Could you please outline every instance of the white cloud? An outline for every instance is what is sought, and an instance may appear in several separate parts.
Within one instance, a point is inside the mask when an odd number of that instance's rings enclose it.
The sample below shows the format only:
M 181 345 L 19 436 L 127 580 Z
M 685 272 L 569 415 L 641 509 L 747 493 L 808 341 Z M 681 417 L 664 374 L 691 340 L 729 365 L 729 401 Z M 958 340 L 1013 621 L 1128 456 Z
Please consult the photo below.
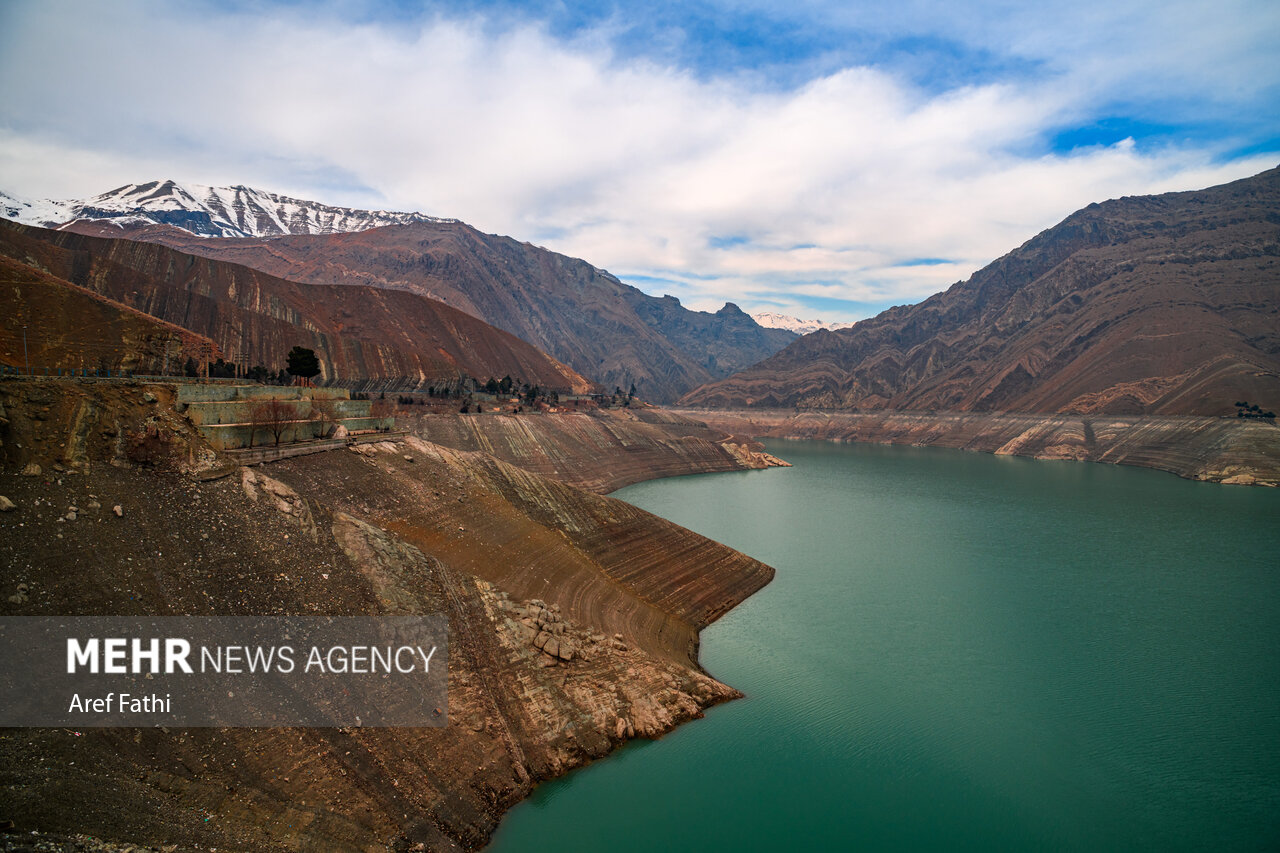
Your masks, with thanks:
M 282 12 L 253 17 L 207 14 L 198 21 L 180 7 L 95 5 L 10 7 L 0 49 L 0 188 L 26 195 L 79 197 L 132 181 L 163 177 L 202 183 L 245 183 L 327 202 L 424 210 L 579 256 L 619 274 L 673 278 L 687 303 L 708 309 L 729 298 L 749 309 L 776 302 L 808 317 L 798 295 L 875 302 L 913 302 L 965 275 L 1087 203 L 1118 195 L 1206 186 L 1274 166 L 1275 154 L 1215 164 L 1215 149 L 1194 146 L 1149 151 L 1128 143 L 1050 156 L 1033 144 L 1041 135 L 1084 113 L 1110 76 L 1128 78 L 1091 51 L 1061 73 L 928 94 L 883 69 L 847 68 L 790 91 L 760 91 L 740 78 L 709 79 L 612 53 L 604 37 L 561 43 L 533 26 L 494 32 L 473 22 L 441 19 L 398 31 Z M 1068 61 L 1032 31 L 1017 49 Z M 945 265 L 901 266 L 920 257 L 946 259 Z

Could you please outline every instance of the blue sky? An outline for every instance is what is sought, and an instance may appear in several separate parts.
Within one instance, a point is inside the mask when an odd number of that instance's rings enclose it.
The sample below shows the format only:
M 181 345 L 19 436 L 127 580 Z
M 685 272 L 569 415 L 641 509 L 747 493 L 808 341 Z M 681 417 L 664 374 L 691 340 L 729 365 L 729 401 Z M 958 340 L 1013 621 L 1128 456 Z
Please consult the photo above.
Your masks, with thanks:
M 942 289 L 1092 201 L 1130 194 L 1197 188 L 1256 173 L 1280 163 L 1280 8 L 1274 0 L 1130 2 L 756 2 L 448 2 L 433 3 L 6 3 L 0 6 L 0 189 L 26 197 L 81 198 L 125 183 L 157 178 L 209 184 L 241 183 L 332 203 L 425 211 L 585 258 L 652 293 L 671 293 L 690 306 L 714 310 L 724 302 L 830 320 L 856 319 Z

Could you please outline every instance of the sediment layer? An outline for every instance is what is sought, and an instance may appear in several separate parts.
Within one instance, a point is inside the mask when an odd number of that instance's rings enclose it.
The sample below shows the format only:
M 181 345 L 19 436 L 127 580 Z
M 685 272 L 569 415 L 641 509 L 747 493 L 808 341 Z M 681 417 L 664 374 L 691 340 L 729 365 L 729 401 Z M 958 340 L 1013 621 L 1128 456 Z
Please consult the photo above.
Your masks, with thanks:
M 640 481 L 680 475 L 785 466 L 785 462 L 763 452 L 763 447 L 753 440 L 712 429 L 703 423 L 662 409 L 636 408 L 547 414 L 407 415 L 402 408 L 398 424 L 432 443 L 460 450 L 480 451 L 534 473 L 548 476 L 601 495 Z
M 733 411 L 681 410 L 676 413 L 702 420 L 715 428 L 758 437 L 797 438 L 945 447 L 1046 459 L 1062 459 L 1130 465 L 1166 470 L 1191 479 L 1230 483 L 1275 485 L 1280 483 L 1280 427 L 1267 420 L 1211 417 L 1101 416 L 1014 414 L 881 412 L 873 413 L 801 412 L 751 409 Z

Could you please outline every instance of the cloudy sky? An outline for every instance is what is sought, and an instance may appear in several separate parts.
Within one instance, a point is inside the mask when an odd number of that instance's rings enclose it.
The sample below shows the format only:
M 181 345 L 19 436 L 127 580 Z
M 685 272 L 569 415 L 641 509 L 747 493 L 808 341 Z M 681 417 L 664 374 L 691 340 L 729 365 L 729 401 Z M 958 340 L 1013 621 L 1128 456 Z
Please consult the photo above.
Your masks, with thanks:
M 1273 0 L 986 0 L 978 2 L 923 0 L 726 0 L 612 4 L 577 0 L 395 3 L 71 3 L 0 2 L 0 189 L 27 198 L 75 198 L 158 177 L 203 184 L 244 184 L 328 203 L 429 212 L 584 258 L 653 294 L 672 293 L 692 307 L 714 309 L 724 302 L 830 320 L 856 319 L 943 289 L 1089 202 L 1125 195 L 1209 186 L 1280 165 L 1280 4 Z

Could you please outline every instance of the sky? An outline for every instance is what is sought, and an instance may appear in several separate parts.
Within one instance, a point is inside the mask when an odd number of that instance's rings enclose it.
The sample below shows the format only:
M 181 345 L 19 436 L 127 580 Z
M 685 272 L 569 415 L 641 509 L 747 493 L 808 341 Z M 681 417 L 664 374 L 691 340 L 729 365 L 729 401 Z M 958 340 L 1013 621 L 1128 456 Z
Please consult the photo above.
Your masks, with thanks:
M 587 260 L 654 295 L 673 294 L 690 307 L 713 311 L 724 303 L 830 321 L 856 320 L 944 289 L 1091 202 L 1128 195 L 1203 188 L 1280 165 L 1280 4 L 1272 0 L 1038 0 L 1034 2 L 751 0 L 621 3 L 550 0 L 543 2 L 32 2 L 5 0 L 0 5 L 0 190 L 25 198 L 81 198 L 145 180 L 250 186 L 326 203 L 449 217 Z

